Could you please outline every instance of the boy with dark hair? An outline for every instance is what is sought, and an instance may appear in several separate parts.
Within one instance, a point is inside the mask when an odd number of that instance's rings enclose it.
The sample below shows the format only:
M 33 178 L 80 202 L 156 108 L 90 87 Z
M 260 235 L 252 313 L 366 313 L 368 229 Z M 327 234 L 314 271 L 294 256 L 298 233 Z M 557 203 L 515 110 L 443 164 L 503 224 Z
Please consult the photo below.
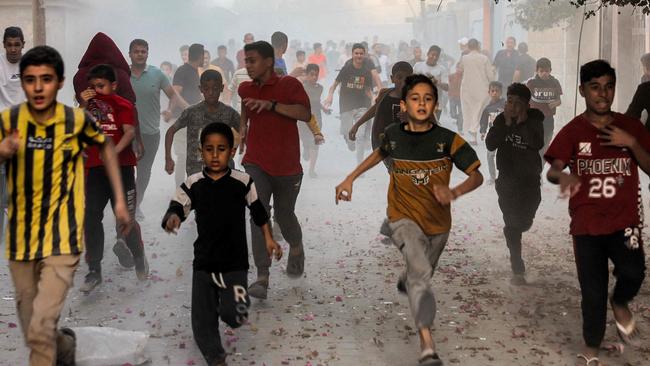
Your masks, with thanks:
M 606 330 L 609 271 L 608 260 L 613 262 L 616 281 L 610 301 L 619 337 L 626 343 L 636 343 L 638 334 L 633 314 L 628 305 L 638 293 L 645 277 L 645 259 L 641 231 L 643 224 L 643 209 L 640 192 L 638 167 L 650 174 L 650 134 L 639 121 L 612 111 L 611 106 L 614 100 L 616 77 L 615 71 L 605 60 L 596 60 L 583 65 L 580 70 L 580 94 L 585 98 L 586 110 L 562 128 L 545 154 L 545 159 L 552 165 L 547 174 L 549 182 L 560 185 L 560 194 L 564 197 L 569 197 L 569 210 L 571 218 L 570 232 L 573 237 L 575 257 L 582 298 L 583 334 L 585 345 L 582 353 L 578 355 L 578 365 L 600 364 L 597 357 Z M 563 172 L 568 165 L 570 173 Z
M 531 227 L 537 210 L 541 201 L 540 181 L 542 166 L 539 156 L 539 151 L 543 146 L 543 115 L 539 110 L 528 108 L 531 96 L 529 89 L 525 85 L 518 83 L 512 83 L 507 90 L 507 99 L 502 113 L 498 114 L 485 139 L 488 151 L 496 153 L 497 164 L 499 175 L 496 181 L 496 188 L 499 206 L 502 212 L 505 225 L 503 230 L 510 255 L 511 268 L 513 273 L 511 281 L 514 285 L 525 285 L 525 266 L 522 256 L 522 234 Z
M 413 74 L 413 69 L 409 63 L 404 61 L 394 63 L 391 72 L 391 80 L 394 84 L 394 88 L 388 88 L 381 90 L 375 103 L 368 110 L 351 128 L 348 134 L 350 140 L 354 141 L 359 128 L 369 120 L 374 118 L 372 125 L 371 136 L 371 144 L 373 151 L 379 147 L 385 129 L 392 124 L 405 122 L 405 116 L 400 109 L 400 102 L 405 79 L 409 76 Z M 389 158 L 383 161 L 388 162 Z
M 194 253 L 192 287 L 191 320 L 194 339 L 209 366 L 226 366 L 226 354 L 221 342 L 219 331 L 219 318 L 232 328 L 238 328 L 246 322 L 250 300 L 246 290 L 247 286 L 248 256 L 246 233 L 245 208 L 249 208 L 252 221 L 263 230 L 267 256 L 281 259 L 283 249 L 272 239 L 267 212 L 258 197 L 254 182 L 248 174 L 229 168 L 228 163 L 236 151 L 231 127 L 222 123 L 210 123 L 201 131 L 199 148 L 204 164 L 203 171 L 191 175 L 177 190 L 162 221 L 162 228 L 169 233 L 175 233 L 192 209 L 195 211 L 198 236 L 194 244 Z
M 328 114 L 332 111 L 323 107 L 321 103 L 321 98 L 323 90 L 323 86 L 318 83 L 319 73 L 319 65 L 309 63 L 306 68 L 306 75 L 303 84 L 305 91 L 309 97 L 313 122 L 318 125 L 318 131 L 322 126 L 322 117 L 321 110 Z M 303 157 L 309 161 L 309 168 L 308 173 L 311 178 L 318 178 L 315 169 L 318 156 L 319 146 L 323 141 L 321 134 L 321 139 L 315 137 L 310 126 L 303 124 L 298 125 L 299 132 L 303 145 Z
M 105 136 L 110 137 L 115 145 L 120 167 L 120 172 L 129 214 L 134 218 L 136 206 L 135 167 L 137 163 L 131 144 L 135 136 L 135 108 L 132 103 L 116 94 L 117 82 L 115 71 L 110 65 L 101 64 L 92 68 L 87 75 L 89 87 L 81 93 L 81 104 L 100 126 Z M 92 147 L 87 150 L 85 165 L 87 171 L 86 202 L 85 219 L 86 223 L 85 240 L 87 244 L 86 260 L 88 264 L 89 271 L 80 290 L 86 294 L 102 282 L 101 262 L 103 258 L 104 244 L 103 211 L 109 200 L 115 205 L 116 197 L 112 195 L 105 165 L 96 147 Z M 113 249 L 119 258 L 133 258 L 137 278 L 141 281 L 147 280 L 148 266 L 138 222 L 134 219 L 134 225 L 122 240 L 118 240 Z
M 336 204 L 340 200 L 348 201 L 352 200 L 352 188 L 354 180 L 387 157 L 391 157 L 394 161 L 388 193 L 388 216 L 392 239 L 404 256 L 407 269 L 400 277 L 398 288 L 407 292 L 410 306 L 420 337 L 421 348 L 420 365 L 439 366 L 442 362 L 435 351 L 435 346 L 431 329 L 436 311 L 435 299 L 430 283 L 435 267 L 447 241 L 451 225 L 451 210 L 450 203 L 459 197 L 477 188 L 482 182 L 482 176 L 478 169 L 480 163 L 473 149 L 457 134 L 435 124 L 433 116 L 437 99 L 437 90 L 432 80 L 423 75 L 413 75 L 406 78 L 401 99 L 401 110 L 407 114 L 408 123 L 390 125 L 386 130 L 381 145 L 348 176 L 336 189 Z M 452 164 L 466 173 L 469 178 L 451 190 L 449 186 L 452 168 Z
M 84 216 L 84 176 L 82 150 L 90 144 L 99 144 L 108 177 L 116 199 L 114 207 L 117 224 L 121 231 L 129 231 L 130 220 L 120 180 L 118 161 L 112 141 L 104 136 L 96 123 L 88 114 L 56 102 L 57 92 L 63 87 L 64 63 L 59 53 L 49 46 L 38 46 L 27 52 L 20 60 L 21 84 L 28 101 L 3 111 L 0 115 L 0 163 L 5 163 L 8 171 L 9 214 L 6 241 L 6 252 L 16 293 L 17 315 L 30 353 L 29 366 L 75 365 L 74 333 L 68 329 L 57 330 L 57 324 L 83 248 Z
M 436 45 L 432 45 L 427 52 L 427 59 L 424 61 L 416 63 L 413 67 L 413 73 L 418 74 L 422 74 L 432 79 L 438 90 L 438 94 L 440 97 L 440 103 L 438 103 L 436 112 L 435 113 L 436 119 L 439 123 L 443 108 L 447 99 L 445 94 L 443 94 L 449 90 L 449 73 L 446 67 L 442 64 L 438 62 L 442 51 L 440 47 Z
M 498 115 L 503 112 L 505 104 L 505 100 L 502 96 L 503 85 L 497 81 L 492 81 L 489 85 L 488 94 L 490 98 L 488 105 L 484 109 L 481 115 L 480 126 L 481 139 L 484 140 L 488 132 L 492 127 L 495 120 Z M 488 149 L 487 155 L 488 167 L 490 178 L 488 181 L 488 185 L 493 185 L 497 177 L 495 163 L 496 152 Z
M 536 72 L 535 77 L 529 79 L 526 83 L 532 94 L 531 99 L 530 106 L 539 110 L 544 114 L 544 145 L 542 150 L 540 150 L 540 156 L 543 162 L 543 155 L 548 147 L 553 136 L 554 128 L 554 117 L 557 107 L 561 105 L 562 88 L 558 80 L 551 75 L 552 68 L 551 61 L 547 58 L 541 58 L 537 61 L 536 68 Z
M 207 70 L 200 76 L 200 90 L 203 96 L 204 100 L 184 110 L 181 115 L 165 134 L 165 170 L 170 175 L 174 173 L 175 163 L 171 155 L 171 149 L 175 135 L 179 130 L 187 128 L 186 148 L 187 158 L 185 165 L 187 176 L 200 172 L 203 167 L 203 160 L 198 149 L 201 130 L 211 123 L 220 122 L 229 126 L 238 134 L 240 126 L 240 114 L 232 108 L 219 101 L 220 95 L 223 90 L 223 83 L 221 74 L 213 70 Z

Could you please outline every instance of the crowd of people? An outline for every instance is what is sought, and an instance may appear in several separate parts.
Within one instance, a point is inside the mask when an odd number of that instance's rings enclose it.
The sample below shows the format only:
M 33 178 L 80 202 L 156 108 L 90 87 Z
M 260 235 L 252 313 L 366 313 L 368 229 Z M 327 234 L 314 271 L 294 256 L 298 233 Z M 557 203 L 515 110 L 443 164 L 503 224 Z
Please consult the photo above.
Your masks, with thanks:
M 219 336 L 219 319 L 235 329 L 246 322 L 250 298 L 267 299 L 272 261 L 285 256 L 277 240 L 288 242 L 286 275 L 299 278 L 306 271 L 303 234 L 295 209 L 303 178 L 301 156 L 309 165 L 308 176 L 316 180 L 318 149 L 325 140 L 321 131 L 323 113 L 329 115 L 338 89 L 339 132 L 359 166 L 336 187 L 335 201 L 351 201 L 354 180 L 382 161 L 389 175 L 387 215 L 379 231 L 400 250 L 406 265 L 396 288 L 407 297 L 422 346 L 418 365 L 443 365 L 432 336 L 437 303 L 430 282 L 452 227 L 451 203 L 484 183 L 476 147 L 484 139 L 487 150 L 488 184 L 494 184 L 504 222 L 504 241 L 510 253 L 513 285 L 526 285 L 526 268 L 522 253 L 522 236 L 532 225 L 540 203 L 543 166 L 548 163 L 547 181 L 559 185 L 560 194 L 569 199 L 570 225 L 582 298 L 584 349 L 578 356 L 577 365 L 599 365 L 598 352 L 604 337 L 608 302 L 611 306 L 620 340 L 633 345 L 638 342 L 638 328 L 629 304 L 637 294 L 646 274 L 642 237 L 643 213 L 638 168 L 650 174 L 650 134 L 639 120 L 650 108 L 650 53 L 643 56 L 644 77 L 625 115 L 612 111 L 617 72 L 603 59 L 581 65 L 579 89 L 587 108 L 555 134 L 554 115 L 561 103 L 562 89 L 548 58 L 532 59 L 526 44 L 509 37 L 492 60 L 476 39 L 460 39 L 461 57 L 456 61 L 435 44 L 424 50 L 416 41 L 399 43 L 395 49 L 377 42 L 301 44 L 278 31 L 262 42 L 249 33 L 232 61 L 225 45 L 219 46 L 214 60 L 201 43 L 179 47 L 182 66 L 166 60 L 157 67 L 148 62 L 149 42 L 135 38 L 128 46 L 129 64 L 111 38 L 101 32 L 92 39 L 73 78 L 77 109 L 60 102 L 56 97 L 64 82 L 64 60 L 53 47 L 37 46 L 23 54 L 25 42 L 21 28 L 9 26 L 2 35 L 5 54 L 0 57 L 0 192 L 8 213 L 4 243 L 15 290 L 18 317 L 29 351 L 30 366 L 74 365 L 75 333 L 56 325 L 83 252 L 88 271 L 79 290 L 88 294 L 101 284 L 104 243 L 103 211 L 110 200 L 116 220 L 116 241 L 112 248 L 122 267 L 134 269 L 137 280 L 147 281 L 149 268 L 139 222 L 146 218 L 141 210 L 161 137 L 161 120 L 171 123 L 164 136 L 164 171 L 175 176 L 177 189 L 162 220 L 162 230 L 175 232 L 194 210 L 196 225 L 192 285 L 191 324 L 195 340 L 208 365 L 226 365 L 226 354 Z M 257 279 L 248 285 L 248 250 L 246 208 L 250 211 L 251 245 Z M 608 301 L 608 260 L 613 261 L 617 282 Z M 450 187 L 453 166 L 467 175 L 461 183 Z M 454 121 L 452 130 L 442 126 L 441 121 L 445 109 Z M 242 155 L 241 170 L 235 168 L 237 150 Z

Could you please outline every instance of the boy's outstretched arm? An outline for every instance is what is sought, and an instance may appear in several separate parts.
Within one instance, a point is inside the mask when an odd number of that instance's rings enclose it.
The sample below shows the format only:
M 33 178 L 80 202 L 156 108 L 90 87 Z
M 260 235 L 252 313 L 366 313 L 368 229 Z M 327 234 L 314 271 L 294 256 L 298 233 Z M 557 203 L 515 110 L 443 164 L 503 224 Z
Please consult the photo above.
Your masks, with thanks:
M 335 203 L 338 204 L 339 200 L 347 201 L 351 201 L 352 197 L 352 188 L 354 180 L 367 171 L 382 161 L 387 155 L 379 148 L 373 151 L 366 159 L 335 188 Z
M 368 121 L 372 118 L 374 118 L 376 114 L 377 107 L 377 103 L 376 103 L 371 106 L 351 128 L 349 132 L 349 136 L 348 136 L 350 140 L 355 141 L 356 139 L 356 134 L 359 128 Z
M 165 160 L 165 171 L 170 175 L 174 172 L 174 168 L 175 164 L 171 154 L 171 148 L 174 140 L 174 136 L 177 131 L 176 125 L 174 124 L 168 128 L 165 134 L 164 144 Z
M 263 232 L 266 247 L 269 257 L 275 257 L 276 260 L 281 260 L 283 253 L 281 246 L 273 239 L 273 237 L 270 226 L 267 222 L 262 225 L 261 228 Z
M 121 178 L 118 160 L 114 145 L 110 139 L 106 139 L 100 148 L 101 156 L 104 163 L 104 167 L 113 191 L 113 196 L 115 200 L 114 209 L 115 216 L 119 230 L 122 234 L 126 234 L 131 231 L 132 221 L 127 206 Z

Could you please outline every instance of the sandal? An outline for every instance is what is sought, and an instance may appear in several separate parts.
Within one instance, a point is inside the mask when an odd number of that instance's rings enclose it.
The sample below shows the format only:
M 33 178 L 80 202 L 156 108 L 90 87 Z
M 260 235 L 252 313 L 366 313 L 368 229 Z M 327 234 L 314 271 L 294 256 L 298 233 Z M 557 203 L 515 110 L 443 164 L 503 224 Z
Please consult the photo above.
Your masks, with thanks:
M 614 318 L 616 324 L 616 328 L 619 339 L 624 343 L 628 345 L 635 346 L 640 346 L 639 339 L 639 331 L 636 325 L 636 322 L 631 310 L 628 310 L 632 316 L 629 325 L 624 325 L 617 320 L 615 315 Z M 615 305 L 612 299 L 610 299 L 610 305 L 613 309 Z
M 443 366 L 443 362 L 442 361 L 437 354 L 432 349 L 428 349 L 428 350 L 423 351 L 419 360 L 418 365 L 419 366 Z
M 291 277 L 300 277 L 304 272 L 304 263 L 305 259 L 304 250 L 301 245 L 300 249 L 300 253 L 296 255 L 292 255 L 291 250 L 288 258 L 286 270 L 287 275 Z
M 600 366 L 602 365 L 599 360 L 599 358 L 594 356 L 589 358 L 583 354 L 578 354 L 577 357 L 579 360 L 580 358 L 584 359 L 585 363 L 586 366 L 592 366 L 591 364 L 594 362 L 596 363 L 593 366 Z

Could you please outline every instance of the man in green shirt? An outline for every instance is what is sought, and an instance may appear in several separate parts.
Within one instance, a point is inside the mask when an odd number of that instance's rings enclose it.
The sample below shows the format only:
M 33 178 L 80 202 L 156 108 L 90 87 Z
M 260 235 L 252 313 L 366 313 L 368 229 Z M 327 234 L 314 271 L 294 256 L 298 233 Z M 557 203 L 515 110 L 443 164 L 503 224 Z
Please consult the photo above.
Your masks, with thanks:
M 161 89 L 170 100 L 170 109 L 163 112 L 166 122 L 171 118 L 171 106 L 178 105 L 183 108 L 187 107 L 187 103 L 176 93 L 169 80 L 159 68 L 147 64 L 148 52 L 148 43 L 141 39 L 135 39 L 129 45 L 129 56 L 131 60 L 131 83 L 136 95 L 136 105 L 138 120 L 144 146 L 145 154 L 138 162 L 136 183 L 137 197 L 137 215 L 140 219 L 144 217 L 139 207 L 142 201 L 151 176 L 151 170 L 158 148 L 160 140 L 160 118 L 161 114 L 160 97 Z

